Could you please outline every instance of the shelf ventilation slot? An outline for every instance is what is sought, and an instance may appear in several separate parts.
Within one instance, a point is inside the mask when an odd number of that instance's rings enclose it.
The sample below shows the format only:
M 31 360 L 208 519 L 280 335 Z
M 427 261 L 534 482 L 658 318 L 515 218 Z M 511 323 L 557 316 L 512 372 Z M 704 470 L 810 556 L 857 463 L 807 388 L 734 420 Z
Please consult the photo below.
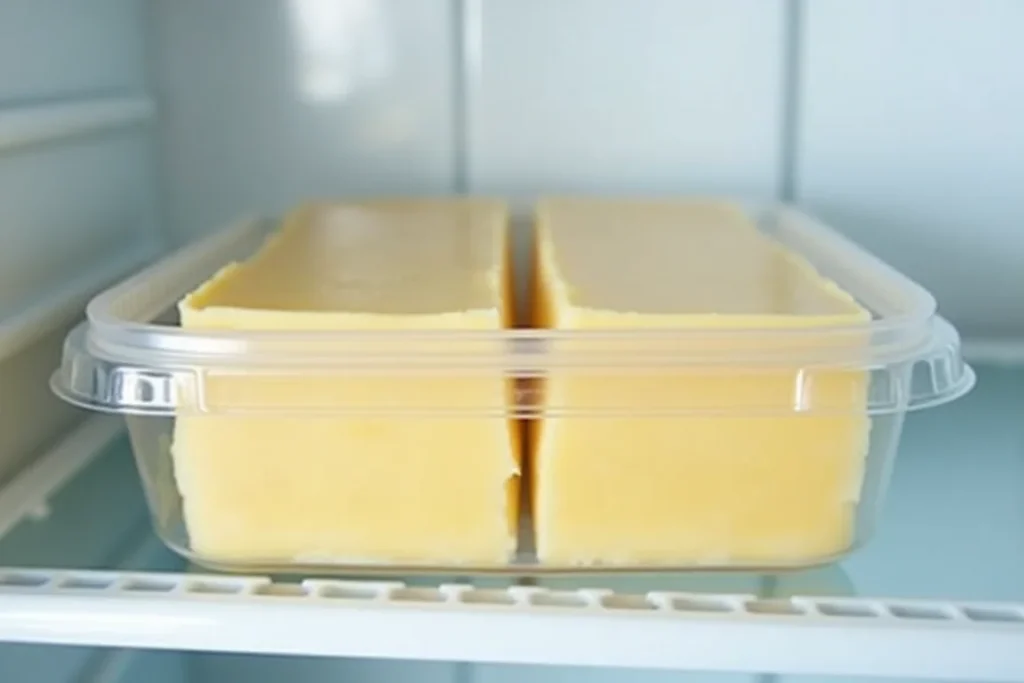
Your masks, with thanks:
M 226 577 L 213 575 L 143 574 L 92 571 L 78 572 L 14 569 L 0 571 L 0 592 L 108 596 L 112 594 L 137 595 L 158 598 L 232 601 L 271 597 L 274 601 L 382 603 L 395 607 L 412 606 L 459 610 L 500 610 L 630 615 L 634 618 L 669 614 L 692 619 L 796 620 L 859 621 L 880 620 L 892 624 L 914 622 L 944 622 L 977 623 L 995 626 L 1024 626 L 1024 605 L 864 599 L 799 597 L 773 599 L 747 595 L 675 593 L 671 592 L 621 593 L 602 589 L 552 590 L 531 586 L 513 586 L 506 588 L 479 588 L 466 584 L 444 584 L 437 586 L 413 586 L 398 582 L 349 581 L 312 579 L 300 582 L 276 582 L 264 577 Z

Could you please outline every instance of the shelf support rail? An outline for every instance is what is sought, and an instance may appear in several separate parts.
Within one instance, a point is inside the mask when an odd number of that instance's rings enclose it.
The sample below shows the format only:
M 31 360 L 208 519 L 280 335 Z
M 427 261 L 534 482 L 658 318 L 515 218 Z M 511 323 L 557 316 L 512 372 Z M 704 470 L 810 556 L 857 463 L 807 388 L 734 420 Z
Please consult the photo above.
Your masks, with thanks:
M 561 591 L 522 586 L 486 590 L 468 585 L 409 586 L 400 582 L 309 580 L 298 583 L 274 582 L 267 578 L 214 575 L 0 569 L 0 640 L 33 643 L 432 660 L 606 666 L 717 671 L 832 674 L 1007 681 L 1024 679 L 1024 604 L 799 597 L 763 600 L 753 595 L 669 593 L 624 594 L 608 590 Z

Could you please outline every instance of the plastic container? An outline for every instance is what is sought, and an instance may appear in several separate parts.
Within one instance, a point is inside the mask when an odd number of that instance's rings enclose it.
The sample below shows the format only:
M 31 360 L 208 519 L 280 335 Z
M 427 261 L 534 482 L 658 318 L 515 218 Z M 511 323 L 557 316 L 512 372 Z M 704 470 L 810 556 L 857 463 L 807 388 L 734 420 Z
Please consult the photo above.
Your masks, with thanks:
M 502 572 L 528 575 L 559 572 L 712 569 L 773 569 L 830 563 L 866 541 L 877 524 L 906 412 L 950 402 L 971 389 L 975 375 L 961 359 L 959 335 L 936 314 L 936 303 L 925 290 L 817 221 L 790 207 L 751 208 L 760 231 L 807 261 L 871 313 L 863 322 L 806 329 L 749 328 L 609 330 L 506 329 L 495 331 L 197 331 L 178 328 L 176 303 L 228 263 L 245 259 L 259 249 L 277 221 L 246 221 L 187 247 L 96 297 L 88 307 L 88 320 L 69 335 L 52 388 L 67 401 L 86 408 L 125 415 L 156 531 L 171 548 L 199 564 L 226 570 L 273 572 Z M 380 428 L 462 421 L 513 421 L 527 452 L 547 422 L 580 420 L 596 426 L 622 420 L 623 434 L 656 430 L 677 440 L 680 458 L 695 457 L 687 427 L 734 432 L 777 424 L 769 434 L 817 434 L 822 457 L 830 457 L 836 432 L 807 425 L 863 424 L 864 447 L 854 488 L 843 501 L 851 509 L 850 532 L 828 551 L 778 547 L 767 552 L 681 552 L 650 546 L 597 556 L 539 558 L 534 540 L 531 452 L 526 453 L 516 548 L 507 560 L 479 562 L 327 556 L 314 552 L 259 556 L 202 552 L 190 538 L 172 452 L 176 419 L 275 421 L 297 434 L 317 421 L 372 420 Z M 771 517 L 775 502 L 821 493 L 790 461 L 787 474 L 772 469 L 773 452 L 788 452 L 784 435 L 778 443 L 763 443 L 763 453 L 713 453 L 713 478 L 768 482 L 773 494 L 708 501 L 709 510 L 749 500 L 745 520 Z M 446 401 L 403 403 L 385 391 L 348 394 L 344 401 L 323 399 L 328 385 L 416 382 L 441 388 L 470 378 L 509 381 L 514 387 L 507 399 L 490 402 Z M 245 400 L 216 389 L 224 380 L 280 382 L 311 390 L 282 392 L 281 400 Z M 602 378 L 585 402 L 557 401 L 544 389 L 559 377 Z M 595 513 L 637 520 L 638 495 L 616 497 L 613 488 L 594 492 Z M 677 476 L 679 497 L 698 495 L 692 487 L 703 475 L 651 474 L 647 484 L 669 491 Z M 837 377 L 855 378 L 856 401 L 831 390 Z M 638 393 L 661 382 L 680 382 L 700 390 Z M 300 471 L 306 466 L 303 453 L 282 449 L 281 458 Z M 672 469 L 672 462 L 645 463 L 643 452 L 632 454 L 636 473 L 651 465 Z M 730 388 L 749 381 L 773 390 L 730 393 Z M 306 480 L 321 493 L 332 485 L 315 474 Z M 533 264 L 516 263 L 515 274 L 523 280 Z M 275 497 L 274 480 L 267 479 L 265 496 Z M 684 528 L 689 520 L 677 519 L 665 529 Z M 742 532 L 756 541 L 757 526 Z M 245 522 L 244 500 L 235 512 Z M 600 470 L 600 452 L 591 461 Z M 643 514 L 659 515 L 657 505 Z M 444 493 L 458 501 L 458 490 Z

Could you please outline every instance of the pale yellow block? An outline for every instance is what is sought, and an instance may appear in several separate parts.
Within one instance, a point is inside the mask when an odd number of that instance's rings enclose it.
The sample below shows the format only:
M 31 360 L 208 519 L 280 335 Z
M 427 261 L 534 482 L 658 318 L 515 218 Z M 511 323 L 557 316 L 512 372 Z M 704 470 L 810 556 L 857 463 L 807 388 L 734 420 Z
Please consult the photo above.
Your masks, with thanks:
M 181 414 L 175 422 L 173 449 L 174 463 L 192 549 L 203 560 L 225 563 L 382 563 L 503 564 L 514 551 L 518 515 L 519 427 L 503 417 L 512 388 L 498 372 L 465 373 L 443 365 L 401 370 L 319 367 L 257 375 L 245 368 L 209 374 L 203 388 L 207 415 Z M 414 200 L 310 206 L 295 212 L 255 257 L 229 266 L 180 303 L 181 325 L 187 329 L 270 330 L 294 332 L 298 339 L 305 331 L 494 331 L 496 335 L 511 322 L 506 210 L 501 203 L 479 200 Z M 356 336 L 332 338 L 330 351 L 416 358 L 425 350 L 403 336 L 367 341 Z M 450 409 L 451 415 L 429 417 L 424 411 Z
M 646 202 L 554 199 L 540 203 L 537 214 L 536 325 L 564 330 L 688 330 L 690 337 L 587 340 L 555 346 L 568 359 L 594 353 L 602 359 L 586 369 L 551 371 L 544 383 L 543 404 L 549 414 L 531 434 L 534 515 L 539 559 L 553 565 L 779 566 L 826 560 L 850 547 L 868 442 L 865 372 L 830 369 L 800 373 L 798 363 L 767 369 L 719 361 L 714 367 L 658 367 L 625 369 L 614 366 L 615 353 L 638 359 L 727 351 L 738 356 L 758 350 L 781 350 L 793 342 L 772 337 L 771 330 L 864 324 L 871 316 L 833 283 L 823 280 L 805 261 L 765 238 L 738 208 L 715 202 Z M 824 333 L 805 337 L 802 354 L 826 350 L 831 345 L 865 343 L 862 331 L 834 337 Z M 819 411 L 803 415 L 786 414 L 801 400 Z M 729 329 L 740 336 L 721 337 Z

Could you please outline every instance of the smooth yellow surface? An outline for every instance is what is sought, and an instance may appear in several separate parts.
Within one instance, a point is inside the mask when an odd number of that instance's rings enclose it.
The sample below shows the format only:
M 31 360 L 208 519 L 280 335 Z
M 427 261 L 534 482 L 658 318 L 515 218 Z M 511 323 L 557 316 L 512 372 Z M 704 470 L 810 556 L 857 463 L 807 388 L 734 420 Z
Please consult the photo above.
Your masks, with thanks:
M 612 364 L 580 370 L 552 370 L 544 383 L 544 406 L 550 414 L 531 432 L 532 484 L 537 549 L 540 562 L 556 565 L 799 565 L 829 558 L 850 547 L 868 440 L 865 373 L 830 369 L 801 371 L 797 364 L 755 369 L 732 361 L 713 367 L 654 366 L 623 371 Z M 564 330 L 616 330 L 686 329 L 692 336 L 673 340 L 639 338 L 567 343 L 569 355 L 591 350 L 625 353 L 637 359 L 665 354 L 783 349 L 788 342 L 772 336 L 773 330 L 862 324 L 870 315 L 834 284 L 821 279 L 809 264 L 765 238 L 738 208 L 713 202 L 641 202 L 552 198 L 538 205 L 534 324 Z M 804 354 L 839 342 L 825 332 L 804 338 Z M 743 334 L 725 339 L 693 333 L 735 330 Z M 791 411 L 802 403 L 818 411 L 796 416 Z
M 176 419 L 172 452 L 192 550 L 208 562 L 293 562 L 503 564 L 514 550 L 518 513 L 519 427 L 502 417 L 511 388 L 501 375 L 379 369 L 361 373 L 327 365 L 298 377 L 294 371 L 209 375 L 203 386 L 207 415 L 183 414 Z M 230 265 L 180 303 L 181 325 L 187 329 L 268 330 L 301 332 L 312 330 L 499 330 L 510 324 L 511 309 L 507 247 L 507 214 L 503 204 L 487 201 L 410 200 L 306 207 L 294 213 L 256 256 L 241 264 Z M 416 341 L 362 343 L 348 340 L 344 349 L 354 352 L 417 354 Z M 436 408 L 469 409 L 493 408 L 496 416 L 424 416 Z

